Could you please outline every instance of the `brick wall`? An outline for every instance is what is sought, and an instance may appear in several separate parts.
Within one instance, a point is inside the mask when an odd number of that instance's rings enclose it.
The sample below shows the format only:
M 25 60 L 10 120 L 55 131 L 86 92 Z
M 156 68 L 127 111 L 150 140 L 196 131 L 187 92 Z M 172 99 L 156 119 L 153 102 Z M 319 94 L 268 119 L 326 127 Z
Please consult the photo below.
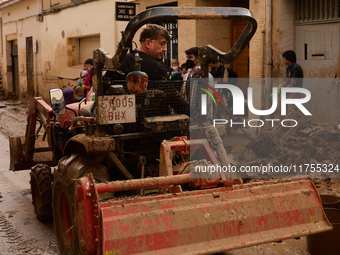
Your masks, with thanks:
M 290 49 L 294 49 L 294 25 L 293 21 L 294 13 L 294 1 L 290 0 L 272 0 L 273 7 L 272 10 L 272 29 L 271 33 L 272 37 L 272 77 L 285 77 L 285 68 L 281 56 L 283 52 Z M 250 77 L 257 78 L 261 77 L 262 59 L 262 29 L 264 29 L 267 34 L 266 13 L 266 1 L 250 0 L 249 2 L 251 10 L 258 24 L 258 28 L 256 33 L 250 43 Z M 266 37 L 264 41 L 265 47 L 265 53 L 264 69 L 268 65 L 267 56 Z
M 197 21 L 195 20 L 179 20 L 178 23 L 178 55 L 179 61 L 181 64 L 186 62 L 185 50 L 195 46 L 199 46 L 197 41 Z M 195 7 L 196 5 L 196 0 L 181 0 L 179 1 L 178 2 L 178 6 L 181 7 Z
M 230 36 L 231 25 L 230 20 L 198 20 L 196 24 L 196 32 L 197 30 L 196 38 L 197 46 L 205 46 L 209 44 L 217 48 L 222 51 L 226 52 L 230 50 L 231 47 L 230 42 L 231 39 Z M 211 1 L 203 0 L 196 0 L 196 6 L 209 7 L 226 7 L 230 6 L 230 1 L 226 1 L 210 0 Z
M 265 27 L 266 6 L 265 3 L 267 1 L 251 0 L 249 2 L 249 8 L 253 14 L 258 24 L 258 28 L 255 34 L 250 43 L 249 60 L 249 77 L 252 78 L 260 78 L 261 76 L 262 64 L 262 49 L 263 45 L 262 40 L 262 35 L 261 30 L 266 28 Z
M 289 1 L 285 0 L 281 0 L 280 3 L 279 10 L 280 8 L 280 29 L 278 34 L 280 35 L 280 42 L 278 52 L 279 50 L 278 55 L 281 56 L 284 51 L 289 50 L 295 50 L 294 45 L 294 36 L 295 38 L 294 31 L 294 1 L 292 0 Z M 286 73 L 285 74 L 286 68 L 280 57 L 280 59 L 276 60 L 281 64 L 278 67 L 278 77 L 285 77 Z

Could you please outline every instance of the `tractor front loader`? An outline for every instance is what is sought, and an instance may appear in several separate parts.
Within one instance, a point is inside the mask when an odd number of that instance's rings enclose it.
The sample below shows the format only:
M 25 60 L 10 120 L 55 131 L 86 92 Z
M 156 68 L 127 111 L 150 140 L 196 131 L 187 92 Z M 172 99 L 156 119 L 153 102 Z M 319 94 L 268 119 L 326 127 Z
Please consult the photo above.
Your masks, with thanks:
M 136 57 L 136 70 L 127 75 L 127 81 L 115 81 L 115 73 L 122 63 L 127 52 L 139 53 L 132 49 L 133 38 L 138 29 L 145 24 L 159 20 L 170 19 L 223 19 L 246 20 L 248 24 L 238 40 L 228 53 L 221 52 L 212 46 L 200 47 L 203 78 L 208 76 L 206 58 L 210 57 L 224 64 L 234 61 L 243 51 L 256 31 L 257 23 L 249 10 L 241 8 L 149 8 L 135 16 L 127 25 L 115 55 L 111 56 L 101 49 L 94 50 L 95 86 L 95 103 L 78 112 L 79 116 L 72 118 L 62 126 L 54 117 L 53 126 L 57 125 L 61 131 L 50 134 L 50 143 L 52 148 L 58 147 L 61 156 L 54 156 L 54 160 L 58 165 L 53 174 L 53 178 L 47 177 L 31 193 L 39 203 L 34 204 L 36 213 L 46 201 L 42 197 L 48 192 L 52 198 L 53 218 L 60 254 L 211 254 L 233 249 L 321 232 L 333 229 L 323 211 L 320 199 L 316 189 L 310 180 L 282 180 L 243 184 L 241 180 L 222 175 L 216 178 L 201 173 L 193 175 L 189 166 L 198 163 L 190 160 L 190 152 L 203 156 L 197 162 L 203 165 L 215 164 L 230 165 L 216 128 L 206 125 L 190 127 L 189 106 L 179 93 L 182 83 L 170 81 L 147 81 L 146 75 L 138 70 L 138 61 L 143 61 Z M 64 102 L 59 89 L 51 91 L 52 106 L 48 112 L 50 115 L 63 116 Z M 23 159 L 28 160 L 29 153 L 35 152 L 34 147 L 26 148 L 36 133 L 33 129 L 21 144 Z M 131 93 L 130 85 L 147 87 L 146 92 L 139 94 Z M 39 171 L 49 172 L 47 165 L 32 168 L 33 175 L 38 176 Z M 102 77 L 104 65 L 109 69 Z
M 69 104 L 65 109 L 65 113 L 61 115 L 55 114 L 52 108 L 41 97 L 34 97 L 31 101 L 28 112 L 26 131 L 24 136 L 9 136 L 10 154 L 10 170 L 17 171 L 31 168 L 30 179 L 33 202 L 35 212 L 39 220 L 44 221 L 48 221 L 52 219 L 52 209 L 51 205 L 52 199 L 52 188 L 53 174 L 51 170 L 51 166 L 56 166 L 62 157 L 63 149 L 70 138 L 77 134 L 77 130 L 72 131 L 70 127 L 72 124 L 72 119 L 79 119 L 78 115 L 87 113 L 86 109 L 92 106 L 93 102 L 85 102 Z

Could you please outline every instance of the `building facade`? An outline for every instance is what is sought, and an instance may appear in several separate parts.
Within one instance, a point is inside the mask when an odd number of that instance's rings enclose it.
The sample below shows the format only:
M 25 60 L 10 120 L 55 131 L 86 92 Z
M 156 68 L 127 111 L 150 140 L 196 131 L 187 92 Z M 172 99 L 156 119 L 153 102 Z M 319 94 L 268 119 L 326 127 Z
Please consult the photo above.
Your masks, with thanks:
M 48 98 L 48 90 L 58 86 L 58 76 L 68 67 L 83 64 L 84 60 L 92 56 L 92 49 L 100 47 L 113 55 L 120 38 L 120 31 L 124 30 L 127 21 L 116 21 L 116 1 L 108 0 L 10 0 L 0 5 L 1 19 L 1 43 L 3 83 L 6 95 L 15 95 L 21 100 L 39 95 Z M 188 0 L 145 0 L 127 1 L 121 0 L 122 3 L 136 3 L 136 14 L 148 8 L 159 6 L 198 7 L 213 6 L 250 8 L 258 23 L 258 29 L 248 47 L 236 61 L 230 64 L 241 78 L 285 77 L 286 67 L 282 61 L 282 53 L 287 50 L 295 50 L 298 58 L 297 62 L 303 67 L 305 77 L 333 78 L 339 72 L 339 34 L 340 28 L 339 1 L 333 0 Z M 172 58 L 178 58 L 181 64 L 187 60 L 184 53 L 190 47 L 210 44 L 222 51 L 227 52 L 236 41 L 246 24 L 242 22 L 229 20 L 190 20 L 168 21 L 160 21 L 174 36 L 168 47 L 168 53 L 164 60 L 169 64 Z M 255 107 L 262 108 L 271 85 L 238 83 L 245 94 L 248 86 L 254 86 Z M 138 32 L 134 41 L 138 42 Z
M 65 68 L 78 65 L 82 65 L 87 58 L 93 58 L 93 49 L 101 47 L 111 54 L 115 52 L 116 46 L 120 39 L 120 31 L 124 30 L 128 21 L 115 21 L 115 15 L 116 1 L 108 0 L 27 0 L 23 1 L 17 0 L 11 0 L 0 5 L 0 9 L 2 20 L 2 46 L 2 71 L 5 96 L 13 96 L 24 101 L 29 101 L 32 96 L 42 96 L 47 100 L 49 96 L 49 89 L 59 87 L 58 78 Z

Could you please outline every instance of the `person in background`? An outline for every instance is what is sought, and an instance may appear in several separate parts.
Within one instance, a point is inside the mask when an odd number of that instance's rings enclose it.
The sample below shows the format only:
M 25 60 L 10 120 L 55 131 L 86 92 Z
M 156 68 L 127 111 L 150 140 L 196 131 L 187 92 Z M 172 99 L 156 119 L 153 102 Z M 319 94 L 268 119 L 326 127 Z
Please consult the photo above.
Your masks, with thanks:
M 225 69 L 221 64 L 216 61 L 212 59 L 211 59 L 208 61 L 211 72 L 210 70 L 210 72 L 214 78 L 224 78 L 228 77 L 228 79 L 223 79 L 223 82 L 227 82 L 230 84 L 236 85 L 237 87 L 237 80 L 238 76 L 236 72 L 231 68 L 229 68 Z
M 180 69 L 178 59 L 175 58 L 171 60 L 171 64 L 170 77 L 174 74 L 180 72 Z
M 225 68 L 216 61 L 212 59 L 210 59 L 209 62 L 209 66 L 211 71 L 210 72 L 214 78 L 223 78 L 224 76 Z
M 184 79 L 184 75 L 188 72 L 188 68 L 187 68 L 186 64 L 182 64 L 180 70 L 181 75 L 182 79 Z
M 81 101 L 84 96 L 84 90 L 79 86 L 78 86 L 74 89 L 63 89 L 63 93 L 66 106 L 67 105 L 72 103 Z
M 182 64 L 179 70 L 180 71 L 175 73 L 169 77 L 171 81 L 172 80 L 183 80 L 184 75 L 186 74 L 188 70 L 186 66 L 186 64 Z
M 197 47 L 193 47 L 185 51 L 186 56 L 187 60 L 186 62 L 186 66 L 188 69 L 187 73 L 184 75 L 183 80 L 184 80 L 183 84 L 181 88 L 181 92 L 185 99 L 189 101 L 191 100 L 190 97 L 190 93 L 191 81 L 189 81 L 193 78 L 201 78 L 201 70 L 200 59 L 198 55 L 199 48 Z M 209 119 L 213 118 L 213 112 L 214 110 L 211 101 L 212 103 L 211 97 L 208 97 L 208 105 L 212 107 L 208 107 L 207 112 L 207 119 Z M 208 81 L 204 81 L 206 82 L 211 86 L 213 86 L 214 82 L 213 76 L 209 73 L 208 74 Z M 212 91 L 208 88 L 206 89 L 212 93 Z
M 83 89 L 85 89 L 85 85 L 83 85 L 82 80 L 83 78 L 83 83 L 85 79 L 87 74 L 88 74 L 88 72 L 85 65 L 84 64 L 83 69 L 80 73 L 80 80 L 78 81 L 78 85 L 83 87 Z
M 186 80 L 193 77 L 194 78 L 198 78 L 201 70 L 200 64 L 200 60 L 198 56 L 198 47 L 193 47 L 185 51 L 186 57 L 187 58 L 186 65 L 188 69 L 187 73 L 184 75 L 183 79 Z
M 86 75 L 84 82 L 84 90 L 86 91 L 83 93 L 87 96 L 91 89 L 94 81 L 93 82 L 94 72 L 93 63 L 93 59 L 90 58 L 86 60 L 84 64 L 84 70 L 88 72 Z
M 185 51 L 186 56 L 187 60 L 185 64 L 188 69 L 187 73 L 184 75 L 183 80 L 186 81 L 191 79 L 192 78 L 200 78 L 201 68 L 200 63 L 200 59 L 198 55 L 198 52 L 199 48 L 197 47 L 193 47 Z M 187 100 L 189 98 L 190 90 L 190 89 L 187 82 L 184 82 L 182 87 L 181 92 Z M 213 84 L 213 77 L 209 72 L 209 83 Z
M 282 85 L 282 87 L 299 87 L 301 88 L 303 84 L 303 72 L 302 67 L 298 64 L 296 62 L 296 55 L 294 51 L 290 50 L 288 50 L 282 54 L 283 60 L 284 62 L 287 66 L 286 73 L 286 77 L 285 81 Z M 301 94 L 297 93 L 287 93 L 287 98 L 291 99 L 300 98 Z M 287 107 L 287 112 L 290 112 L 295 106 L 291 104 L 290 103 Z
M 288 50 L 282 54 L 283 60 L 284 62 L 287 66 L 286 75 L 286 79 L 284 83 L 283 82 L 283 87 L 302 87 L 303 70 L 302 69 L 300 65 L 296 63 L 296 55 L 294 51 L 290 50 Z

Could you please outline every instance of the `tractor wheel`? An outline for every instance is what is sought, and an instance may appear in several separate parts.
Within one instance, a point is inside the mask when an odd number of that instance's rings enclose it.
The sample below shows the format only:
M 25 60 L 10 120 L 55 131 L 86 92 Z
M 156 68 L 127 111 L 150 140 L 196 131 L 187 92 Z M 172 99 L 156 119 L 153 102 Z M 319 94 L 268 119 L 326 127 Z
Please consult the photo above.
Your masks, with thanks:
M 76 208 L 75 204 L 76 196 L 75 191 L 76 193 L 75 181 L 79 178 L 84 176 L 89 173 L 92 173 L 95 180 L 97 182 L 109 181 L 109 177 L 107 169 L 103 165 L 96 163 L 90 159 L 79 154 L 73 154 L 70 156 L 66 156 L 61 159 L 58 164 L 58 168 L 55 174 L 53 189 L 53 204 L 54 226 L 56 233 L 60 253 L 64 255 L 69 255 L 80 254 L 78 234 L 76 214 Z
M 50 221 L 53 219 L 52 206 L 51 207 L 52 199 L 52 189 L 53 175 L 50 167 L 44 164 L 38 164 L 31 168 L 30 176 L 30 180 L 32 197 L 32 203 L 34 207 L 35 214 L 36 214 L 38 219 L 42 222 Z

